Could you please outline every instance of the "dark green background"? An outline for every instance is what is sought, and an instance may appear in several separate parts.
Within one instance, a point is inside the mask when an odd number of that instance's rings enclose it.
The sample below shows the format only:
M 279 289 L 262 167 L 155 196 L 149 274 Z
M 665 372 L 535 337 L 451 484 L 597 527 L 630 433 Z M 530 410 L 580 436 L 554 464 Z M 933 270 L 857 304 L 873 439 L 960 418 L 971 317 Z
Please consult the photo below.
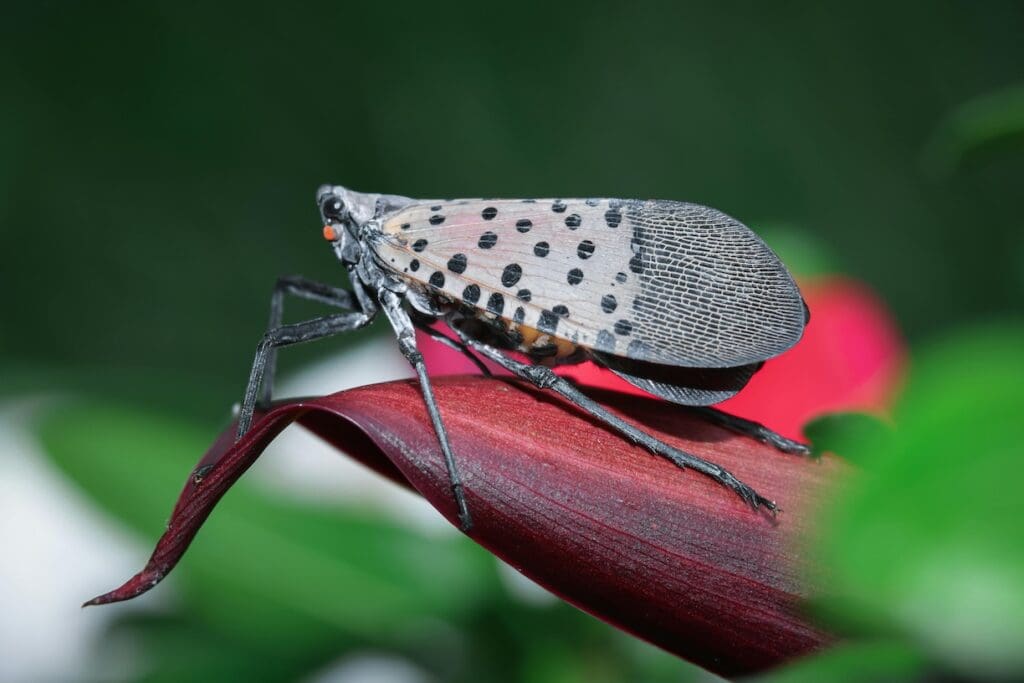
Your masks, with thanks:
M 860 3 L 352 3 L 46 2 L 10 4 L 0 11 L 0 286 L 0 393 L 66 389 L 90 400 L 42 430 L 54 462 L 108 512 L 151 539 L 159 530 L 178 484 L 242 390 L 276 276 L 292 272 L 342 284 L 344 275 L 322 238 L 312 195 L 321 182 L 412 196 L 610 196 L 691 200 L 722 208 L 810 261 L 869 283 L 889 305 L 918 362 L 918 348 L 948 332 L 1016 314 L 1024 291 L 1024 234 L 1020 200 L 1024 172 L 1024 3 L 963 1 Z M 240 676 L 289 681 L 353 650 L 397 650 L 441 679 L 594 680 L 595 666 L 608 679 L 680 680 L 687 668 L 564 606 L 533 608 L 510 599 L 496 580 L 489 557 L 467 542 L 429 550 L 421 537 L 346 509 L 280 502 L 243 481 L 216 513 L 179 572 L 184 596 L 173 615 L 121 619 L 117 628 L 141 638 L 157 674 L 146 680 Z M 471 574 L 478 593 L 428 592 L 417 619 L 447 613 L 470 645 L 454 655 L 430 639 L 403 640 L 407 613 L 381 614 L 359 601 L 359 586 L 331 582 L 323 600 L 353 600 L 392 640 L 358 621 L 312 618 L 273 581 L 240 589 L 230 580 L 269 556 L 300 576 L 307 570 L 265 538 L 262 530 L 334 559 L 342 577 L 352 556 L 338 539 L 376 539 L 398 554 L 414 552 L 450 572 Z M 956 419 L 997 385 L 1020 335 L 988 351 L 925 355 L 926 377 L 945 378 L 956 363 L 963 386 L 934 382 L 918 395 L 962 397 L 963 404 L 936 423 L 960 433 L 986 419 L 982 410 L 965 426 Z M 366 573 L 393 569 L 395 590 L 416 594 L 427 576 L 397 562 L 368 558 Z M 288 352 L 288 368 L 328 350 L 319 346 Z M 260 533 L 236 534 L 238 520 L 260 520 Z M 946 468 L 929 445 L 915 462 Z M 972 364 L 982 356 L 990 365 L 984 382 Z M 148 476 L 125 471 L 123 452 Z M 866 594 L 889 595 L 867 582 Z M 889 482 L 902 500 L 902 479 Z M 993 499 L 979 484 L 977 501 Z
M 879 290 L 911 339 L 968 319 L 1017 308 L 1024 289 L 1020 194 L 1024 157 L 1001 148 L 972 155 L 947 173 L 929 171 L 926 151 L 952 112 L 969 100 L 1017 83 L 1024 72 L 1024 8 L 1017 2 L 841 4 L 744 3 L 584 4 L 304 3 L 295 8 L 257 3 L 46 3 L 10 5 L 1 23 L 0 215 L 5 301 L 0 349 L 6 364 L 161 369 L 203 378 L 221 406 L 237 394 L 265 319 L 269 290 L 276 275 L 297 272 L 334 282 L 344 278 L 320 235 L 312 194 L 322 181 L 419 197 L 597 195 L 686 199 L 716 206 L 753 225 L 785 224 L 839 256 L 837 267 Z

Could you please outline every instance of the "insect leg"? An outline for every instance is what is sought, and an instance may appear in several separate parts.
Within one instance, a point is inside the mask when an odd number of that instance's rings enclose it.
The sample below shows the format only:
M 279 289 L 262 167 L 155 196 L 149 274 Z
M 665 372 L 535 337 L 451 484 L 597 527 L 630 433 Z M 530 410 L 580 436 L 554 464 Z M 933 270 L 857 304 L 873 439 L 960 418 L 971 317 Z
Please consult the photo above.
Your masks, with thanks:
M 243 400 L 236 435 L 236 442 L 249 430 L 255 408 L 257 395 L 264 376 L 270 354 L 276 348 L 315 340 L 363 327 L 371 321 L 373 317 L 361 312 L 350 312 L 321 317 L 298 323 L 274 327 L 266 332 L 258 345 L 249 379 Z
M 436 341 L 463 354 L 468 359 L 479 369 L 484 376 L 491 377 L 493 373 L 466 345 L 449 337 L 442 332 L 434 329 L 428 325 L 420 325 L 414 323 L 416 327 Z
M 268 331 L 281 326 L 283 319 L 284 294 L 288 294 L 303 299 L 314 301 L 346 311 L 354 311 L 362 309 L 350 291 L 298 276 L 281 276 L 277 281 L 272 294 Z M 275 347 L 270 350 L 267 359 L 262 383 L 263 389 L 258 404 L 262 407 L 268 406 L 271 399 L 276 370 L 277 351 Z
M 472 520 L 464 494 L 464 486 L 451 449 L 446 431 L 436 402 L 423 358 L 416 345 L 415 328 L 408 314 L 402 309 L 400 297 L 392 291 L 384 290 L 379 294 L 383 310 L 395 331 L 402 353 L 414 368 L 417 374 L 423 397 L 443 454 L 453 495 L 457 504 L 460 527 L 466 533 L 472 528 Z
M 666 458 L 681 468 L 691 468 L 706 475 L 733 491 L 755 510 L 762 506 L 773 513 L 777 508 L 775 503 L 762 496 L 722 467 L 664 443 L 618 417 L 584 394 L 572 383 L 556 374 L 549 368 L 520 362 L 487 345 L 463 336 L 463 342 L 486 357 L 541 389 L 551 389 L 563 396 L 575 405 L 654 453 Z
M 800 455 L 807 455 L 811 452 L 807 445 L 783 436 L 771 430 L 760 423 L 742 418 L 711 407 L 693 407 L 691 410 L 711 422 L 737 433 L 744 435 L 771 446 L 783 452 Z

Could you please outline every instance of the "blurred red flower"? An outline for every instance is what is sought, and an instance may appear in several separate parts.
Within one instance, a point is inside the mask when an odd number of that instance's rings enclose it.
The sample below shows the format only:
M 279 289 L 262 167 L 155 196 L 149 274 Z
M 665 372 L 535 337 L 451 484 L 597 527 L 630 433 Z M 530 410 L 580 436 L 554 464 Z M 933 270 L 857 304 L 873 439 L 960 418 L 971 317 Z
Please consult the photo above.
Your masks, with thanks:
M 801 289 L 811 312 L 811 321 L 802 340 L 791 350 L 766 364 L 737 396 L 719 405 L 723 410 L 758 421 L 790 438 L 801 438 L 803 425 L 825 412 L 860 411 L 883 413 L 887 410 L 899 386 L 905 361 L 904 343 L 894 322 L 884 303 L 865 285 L 846 277 L 829 275 L 800 280 Z M 432 375 L 479 373 L 473 363 L 454 350 L 434 342 L 419 332 L 420 346 Z M 558 371 L 583 385 L 609 389 L 637 395 L 647 395 L 610 372 L 591 363 L 563 367 Z M 487 365 L 496 374 L 507 374 L 492 364 Z

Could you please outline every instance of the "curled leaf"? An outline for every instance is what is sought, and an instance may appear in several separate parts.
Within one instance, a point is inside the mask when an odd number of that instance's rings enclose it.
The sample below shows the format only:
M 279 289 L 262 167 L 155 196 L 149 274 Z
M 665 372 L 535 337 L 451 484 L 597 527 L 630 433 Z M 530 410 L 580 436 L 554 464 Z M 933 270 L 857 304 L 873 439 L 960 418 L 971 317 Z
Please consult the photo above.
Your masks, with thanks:
M 751 511 L 737 496 L 699 474 L 681 470 L 606 429 L 563 400 L 511 380 L 455 377 L 436 380 L 435 390 L 464 479 L 475 525 L 469 535 L 527 576 L 581 609 L 725 676 L 753 672 L 820 648 L 830 637 L 810 624 L 801 611 L 801 602 L 812 593 L 802 563 L 801 541 L 809 532 L 813 502 L 844 466 L 831 457 L 818 462 L 781 454 L 750 439 L 727 432 L 657 400 L 604 392 L 594 397 L 667 442 L 722 465 L 781 505 L 784 511 L 775 521 Z M 121 587 L 86 604 L 99 604 L 132 598 L 152 588 L 173 568 L 219 499 L 284 427 L 296 421 L 380 473 L 419 492 L 454 524 L 456 511 L 440 452 L 416 383 L 404 381 L 358 388 L 329 396 L 284 402 L 260 417 L 245 438 L 233 445 L 231 428 L 222 435 L 189 476 L 165 532 L 145 569 Z

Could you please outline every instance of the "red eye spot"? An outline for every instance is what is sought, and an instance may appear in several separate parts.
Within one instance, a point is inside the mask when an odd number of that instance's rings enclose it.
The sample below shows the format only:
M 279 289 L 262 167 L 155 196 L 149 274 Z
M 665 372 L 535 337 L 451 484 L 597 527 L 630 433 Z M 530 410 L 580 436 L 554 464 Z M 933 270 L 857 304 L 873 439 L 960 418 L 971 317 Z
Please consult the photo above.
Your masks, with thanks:
M 323 235 L 325 240 L 330 241 L 334 241 L 338 239 L 337 233 L 333 226 L 329 225 L 325 225 L 323 228 Z

